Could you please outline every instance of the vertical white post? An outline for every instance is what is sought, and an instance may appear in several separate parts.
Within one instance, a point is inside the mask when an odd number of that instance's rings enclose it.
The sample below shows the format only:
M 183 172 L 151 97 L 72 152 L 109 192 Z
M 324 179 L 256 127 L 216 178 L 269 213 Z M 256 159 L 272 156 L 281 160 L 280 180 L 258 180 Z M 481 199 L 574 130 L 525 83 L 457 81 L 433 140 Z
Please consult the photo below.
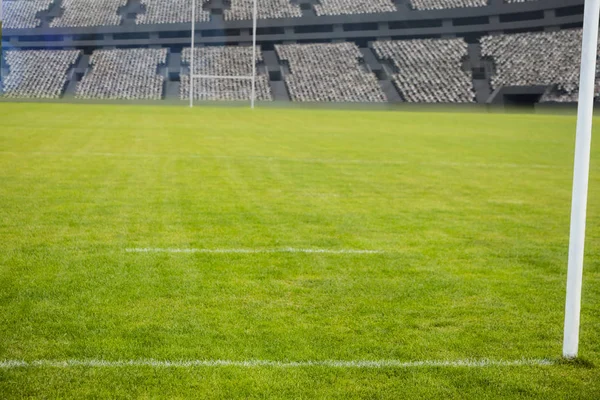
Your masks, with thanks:
M 600 8 L 600 0 L 585 0 L 581 63 L 576 138 L 572 200 L 566 301 L 563 349 L 563 357 L 568 358 L 577 357 L 578 351 L 582 280 L 588 184 L 593 107 L 595 84 L 595 76 Z
M 251 107 L 253 110 L 255 106 L 256 88 L 256 44 L 257 22 L 257 13 L 258 5 L 257 7 L 258 0 L 254 0 L 253 9 L 253 44 L 252 69 L 251 94 Z
M 191 56 L 190 61 L 189 84 L 189 88 L 190 92 L 189 97 L 190 107 L 193 107 L 193 102 L 194 80 L 194 62 L 195 56 L 194 52 L 195 46 L 195 28 L 196 14 L 195 10 L 196 6 L 196 0 L 191 0 L 192 4 L 192 11 L 191 34 Z

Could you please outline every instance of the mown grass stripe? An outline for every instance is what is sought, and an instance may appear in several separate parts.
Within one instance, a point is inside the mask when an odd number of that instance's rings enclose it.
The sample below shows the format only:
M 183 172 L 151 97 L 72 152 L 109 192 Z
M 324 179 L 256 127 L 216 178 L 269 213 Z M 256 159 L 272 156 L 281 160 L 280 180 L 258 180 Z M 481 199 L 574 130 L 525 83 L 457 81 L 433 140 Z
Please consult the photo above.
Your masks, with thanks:
M 216 160 L 220 159 L 273 162 L 287 162 L 313 164 L 324 164 L 392 166 L 415 165 L 420 166 L 470 168 L 513 169 L 521 169 L 525 168 L 540 169 L 570 169 L 571 165 L 505 163 L 479 162 L 429 161 L 431 162 L 400 160 L 347 159 L 327 158 L 308 158 L 243 155 L 218 155 L 191 153 L 139 153 L 131 152 L 127 153 L 111 152 L 55 152 L 23 151 L 19 152 L 11 151 L 0 151 L 0 155 L 16 156 L 49 156 L 72 157 L 84 157 L 159 158 L 200 159 Z
M 14 360 L 8 360 L 0 361 L 0 369 L 29 368 L 41 368 L 45 367 L 60 368 L 80 367 L 99 368 L 141 367 L 164 368 L 222 367 L 258 368 L 262 367 L 285 368 L 298 368 L 315 367 L 338 368 L 376 369 L 385 368 L 407 368 L 430 367 L 451 368 L 464 367 L 468 368 L 526 366 L 544 366 L 556 364 L 553 360 L 545 359 L 493 360 L 487 359 L 439 360 L 406 361 L 396 360 L 351 360 L 347 361 L 339 360 L 288 361 L 250 360 L 180 360 L 176 361 L 148 359 L 132 360 L 121 360 L 113 361 L 92 359 L 88 360 L 72 360 L 36 360 L 32 361 Z

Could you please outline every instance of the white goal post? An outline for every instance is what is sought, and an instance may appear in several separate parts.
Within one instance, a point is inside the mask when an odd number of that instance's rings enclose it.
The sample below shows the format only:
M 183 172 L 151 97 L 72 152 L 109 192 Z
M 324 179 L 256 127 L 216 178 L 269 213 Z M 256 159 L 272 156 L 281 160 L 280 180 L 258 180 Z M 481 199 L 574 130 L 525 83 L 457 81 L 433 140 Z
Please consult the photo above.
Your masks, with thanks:
M 189 83 L 189 97 L 190 107 L 193 107 L 194 97 L 194 79 L 221 79 L 242 80 L 251 82 L 250 106 L 253 110 L 255 106 L 256 94 L 256 57 L 257 59 L 256 42 L 257 24 L 258 0 L 253 0 L 252 33 L 252 76 L 233 76 L 211 75 L 194 74 L 195 58 L 194 54 L 195 46 L 196 20 L 196 4 L 197 0 L 191 0 L 192 4 L 191 38 L 191 53 L 190 60 Z
M 567 290 L 566 297 L 563 348 L 563 358 L 575 358 L 578 354 L 581 297 L 587 202 L 593 114 L 598 33 L 600 14 L 600 0 L 585 0 L 580 76 L 574 166 L 572 196 L 570 234 L 568 261 Z

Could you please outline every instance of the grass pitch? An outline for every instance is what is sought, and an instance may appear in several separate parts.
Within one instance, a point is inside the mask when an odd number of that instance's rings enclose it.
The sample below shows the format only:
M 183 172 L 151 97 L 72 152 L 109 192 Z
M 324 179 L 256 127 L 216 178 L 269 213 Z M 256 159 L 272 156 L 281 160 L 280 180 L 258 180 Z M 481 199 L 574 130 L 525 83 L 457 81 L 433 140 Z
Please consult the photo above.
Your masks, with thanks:
M 600 172 L 597 166 L 598 140 L 593 143 L 583 295 L 580 362 L 560 362 L 566 273 L 575 117 L 559 116 L 292 110 L 266 110 L 0 103 L 0 361 L 0 397 L 86 398 L 110 397 L 269 398 L 600 398 Z M 552 365 L 429 366 L 366 368 L 324 365 L 147 366 L 36 365 L 36 361 L 206 360 L 295 362 L 396 360 L 400 361 L 517 360 L 548 359 Z M 255 253 L 200 253 L 126 252 L 131 248 L 251 250 Z M 286 249 L 377 250 L 377 254 L 282 252 L 260 252 Z M 8 367 L 15 360 L 31 364 Z

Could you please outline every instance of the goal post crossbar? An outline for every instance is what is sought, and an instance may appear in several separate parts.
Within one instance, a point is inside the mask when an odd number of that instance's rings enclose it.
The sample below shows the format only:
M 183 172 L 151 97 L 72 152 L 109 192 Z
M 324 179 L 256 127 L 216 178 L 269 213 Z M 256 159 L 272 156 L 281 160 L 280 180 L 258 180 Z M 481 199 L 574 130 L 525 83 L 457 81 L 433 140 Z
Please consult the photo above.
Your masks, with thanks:
M 195 45 L 196 23 L 196 4 L 197 0 L 190 0 L 192 4 L 191 37 L 191 47 L 189 81 L 189 106 L 193 108 L 194 96 L 194 79 L 220 79 L 243 80 L 247 80 L 251 81 L 250 107 L 253 109 L 255 107 L 256 93 L 256 80 L 257 70 L 256 65 L 257 59 L 256 40 L 257 28 L 258 0 L 253 0 L 252 27 L 252 76 L 229 76 L 194 74 L 195 60 Z

